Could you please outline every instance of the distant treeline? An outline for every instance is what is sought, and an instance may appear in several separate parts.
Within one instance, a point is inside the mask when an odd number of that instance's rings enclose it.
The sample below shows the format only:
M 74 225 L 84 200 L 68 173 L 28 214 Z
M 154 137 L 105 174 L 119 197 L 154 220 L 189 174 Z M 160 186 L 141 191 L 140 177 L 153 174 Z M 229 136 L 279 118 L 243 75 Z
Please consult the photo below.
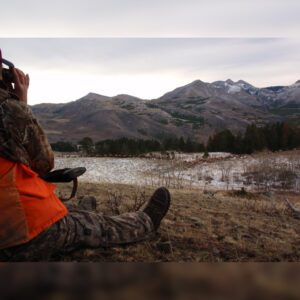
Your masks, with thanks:
M 51 144 L 53 150 L 63 152 L 83 151 L 89 154 L 104 155 L 138 155 L 150 152 L 159 151 L 179 151 L 192 153 L 193 152 L 203 152 L 205 148 L 204 144 L 193 141 L 189 138 L 185 139 L 183 137 L 179 138 L 168 138 L 161 141 L 154 140 L 134 139 L 124 138 L 113 140 L 109 139 L 100 141 L 95 143 L 93 141 L 90 137 L 86 137 L 81 140 L 75 145 L 70 142 L 65 142 L 61 141 Z
M 296 126 L 285 123 L 274 123 L 276 124 L 267 125 L 263 127 L 258 127 L 254 124 L 247 127 L 245 133 L 235 135 L 229 130 L 224 130 L 215 134 L 209 138 L 207 145 L 193 141 L 189 138 L 185 139 L 183 137 L 177 138 L 168 138 L 161 141 L 154 140 L 134 139 L 124 138 L 113 140 L 109 139 L 100 141 L 95 143 L 90 137 L 86 137 L 79 141 L 76 145 L 70 142 L 61 141 L 51 144 L 53 151 L 68 152 L 83 151 L 88 154 L 103 155 L 120 155 L 124 156 L 131 155 L 138 155 L 149 152 L 160 151 L 179 151 L 191 153 L 194 152 L 227 152 L 239 154 L 250 154 L 256 151 L 260 151 L 265 149 L 273 151 L 283 150 L 287 150 L 300 147 L 300 128 Z
M 262 127 L 258 127 L 253 124 L 248 126 L 244 134 L 233 135 L 230 130 L 223 130 L 210 137 L 207 144 L 207 150 L 213 152 L 227 152 L 239 154 L 250 154 L 256 151 L 269 150 L 273 151 L 284 150 L 288 150 L 300 147 L 300 128 L 296 126 L 285 123 L 275 123 Z

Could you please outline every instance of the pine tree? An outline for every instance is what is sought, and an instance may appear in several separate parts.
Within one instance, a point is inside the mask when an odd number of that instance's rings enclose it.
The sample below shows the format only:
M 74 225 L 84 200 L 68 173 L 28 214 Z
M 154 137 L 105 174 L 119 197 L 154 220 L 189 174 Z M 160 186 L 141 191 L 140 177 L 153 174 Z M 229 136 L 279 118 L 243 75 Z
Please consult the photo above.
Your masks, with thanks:
M 94 144 L 92 138 L 88 137 L 86 137 L 84 138 L 77 143 L 80 145 L 81 145 L 82 150 L 88 154 L 91 154 L 93 152 L 94 148 Z

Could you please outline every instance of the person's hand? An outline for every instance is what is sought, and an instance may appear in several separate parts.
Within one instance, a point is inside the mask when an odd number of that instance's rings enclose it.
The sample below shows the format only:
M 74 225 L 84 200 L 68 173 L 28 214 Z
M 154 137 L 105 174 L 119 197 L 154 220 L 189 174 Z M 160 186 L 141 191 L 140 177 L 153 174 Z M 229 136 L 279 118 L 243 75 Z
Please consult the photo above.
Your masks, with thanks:
M 27 105 L 27 96 L 29 85 L 29 76 L 27 73 L 26 75 L 20 70 L 16 68 L 13 69 L 14 81 L 14 88 L 13 92 L 16 94 L 20 101 L 25 102 Z

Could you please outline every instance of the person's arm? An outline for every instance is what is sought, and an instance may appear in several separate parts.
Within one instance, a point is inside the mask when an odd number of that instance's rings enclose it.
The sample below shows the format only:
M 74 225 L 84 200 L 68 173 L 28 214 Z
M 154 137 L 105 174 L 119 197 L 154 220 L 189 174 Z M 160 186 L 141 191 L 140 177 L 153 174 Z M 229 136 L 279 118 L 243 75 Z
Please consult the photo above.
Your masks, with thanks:
M 27 97 L 29 85 L 29 76 L 24 74 L 21 70 L 15 68 L 13 71 L 14 73 L 14 88 L 13 92 L 19 99 L 24 109 L 24 127 L 22 137 L 22 146 L 25 148 L 28 155 L 29 164 L 30 168 L 36 172 L 40 175 L 44 175 L 48 173 L 54 166 L 54 155 L 50 145 L 46 136 L 43 130 L 39 124 L 37 120 L 30 109 L 27 105 Z

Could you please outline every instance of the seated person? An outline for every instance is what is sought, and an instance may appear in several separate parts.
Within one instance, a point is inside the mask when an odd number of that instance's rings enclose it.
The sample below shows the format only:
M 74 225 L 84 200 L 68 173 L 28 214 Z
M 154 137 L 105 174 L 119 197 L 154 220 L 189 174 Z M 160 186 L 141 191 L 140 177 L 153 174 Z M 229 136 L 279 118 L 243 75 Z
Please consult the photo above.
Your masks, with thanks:
M 66 205 L 54 194 L 55 186 L 40 178 L 54 168 L 54 156 L 45 134 L 27 104 L 27 93 L 29 85 L 29 76 L 16 68 L 11 68 L 14 85 L 4 79 L 2 73 L 2 58 L 0 49 L 0 210 L 1 214 L 0 223 L 0 261 L 25 261 L 46 260 L 59 253 L 65 253 L 83 247 L 95 248 L 100 247 L 109 247 L 128 244 L 145 240 L 152 236 L 159 227 L 161 221 L 168 211 L 170 203 L 170 194 L 166 188 L 160 188 L 156 190 L 143 210 L 110 217 L 90 210 L 79 209 L 71 205 Z

